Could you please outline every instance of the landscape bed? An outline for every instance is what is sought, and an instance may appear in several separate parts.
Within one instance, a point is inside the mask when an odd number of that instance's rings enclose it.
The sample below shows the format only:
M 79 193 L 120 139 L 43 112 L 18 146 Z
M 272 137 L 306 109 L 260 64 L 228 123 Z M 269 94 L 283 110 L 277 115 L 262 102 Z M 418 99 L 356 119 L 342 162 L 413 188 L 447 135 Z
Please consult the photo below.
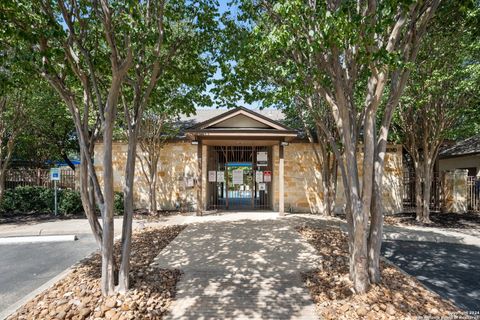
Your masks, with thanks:
M 368 293 L 360 295 L 353 295 L 352 284 L 349 279 L 348 248 L 346 234 L 338 229 L 303 226 L 296 228 L 304 238 L 317 249 L 322 257 L 322 262 L 319 268 L 303 275 L 305 283 L 317 307 L 317 311 L 321 319 L 417 319 L 427 316 L 438 318 L 457 315 L 462 316 L 461 310 L 450 302 L 443 299 L 428 290 L 414 278 L 403 273 L 396 267 L 382 261 L 381 266 L 382 280 L 380 284 L 372 286 Z
M 71 319 L 75 320 L 100 318 L 116 320 L 135 319 L 161 319 L 167 310 L 175 295 L 176 284 L 181 274 L 180 270 L 172 270 L 153 268 L 150 265 L 161 250 L 169 244 L 185 227 L 180 225 L 158 228 L 148 228 L 134 232 L 132 243 L 131 264 L 131 289 L 127 294 L 113 296 L 106 298 L 102 297 L 100 286 L 101 264 L 101 259 L 98 253 L 84 260 L 74 267 L 71 273 L 48 289 L 38 295 L 7 318 L 8 320 L 19 319 Z M 115 250 L 117 258 L 120 248 L 120 243 L 116 242 Z

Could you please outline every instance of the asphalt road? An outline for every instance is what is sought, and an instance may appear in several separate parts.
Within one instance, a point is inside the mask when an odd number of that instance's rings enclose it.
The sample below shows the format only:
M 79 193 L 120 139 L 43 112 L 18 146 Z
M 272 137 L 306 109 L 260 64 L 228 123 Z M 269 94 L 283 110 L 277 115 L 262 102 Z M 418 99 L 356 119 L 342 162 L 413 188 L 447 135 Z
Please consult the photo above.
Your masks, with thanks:
M 385 256 L 408 273 L 414 276 L 430 289 L 434 291 L 443 297 L 452 300 L 456 305 L 465 310 L 474 311 L 480 311 L 480 248 L 476 246 L 459 244 L 430 242 L 408 241 L 394 241 L 390 240 L 383 243 L 382 250 Z
M 65 242 L 0 245 L 0 313 L 51 279 L 92 252 L 96 250 L 97 246 L 92 235 L 88 234 L 81 234 L 77 236 L 80 240 Z

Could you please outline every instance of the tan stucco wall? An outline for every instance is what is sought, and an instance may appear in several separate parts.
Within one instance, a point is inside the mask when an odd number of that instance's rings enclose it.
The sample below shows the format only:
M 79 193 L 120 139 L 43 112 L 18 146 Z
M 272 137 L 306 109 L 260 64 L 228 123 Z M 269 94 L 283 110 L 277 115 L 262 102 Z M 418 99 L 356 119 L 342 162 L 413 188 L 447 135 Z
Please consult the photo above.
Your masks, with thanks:
M 477 176 L 480 177 L 480 154 L 477 155 L 463 156 L 445 159 L 439 159 L 439 171 L 441 172 L 448 171 L 452 171 L 456 169 L 469 168 L 473 168 L 473 167 L 477 168 Z
M 314 151 L 309 143 L 290 143 L 285 149 L 285 211 L 320 213 L 324 211 L 324 195 L 321 186 L 321 168 L 316 162 Z M 185 209 L 195 210 L 197 189 L 186 187 L 185 178 L 196 178 L 200 172 L 197 165 L 197 146 L 187 142 L 173 142 L 166 144 L 161 153 L 158 174 L 157 198 L 161 209 L 174 209 L 180 206 Z M 402 153 L 400 146 L 389 146 L 390 150 L 386 155 L 385 176 L 383 192 L 385 209 L 388 213 L 401 211 L 402 205 Z M 127 149 L 125 143 L 115 143 L 113 148 L 114 156 L 114 181 L 116 190 L 121 191 L 124 178 L 124 169 Z M 137 161 L 135 187 L 135 205 L 138 209 L 147 207 L 148 197 L 148 188 L 139 161 Z M 272 180 L 273 188 L 273 209 L 278 211 L 279 195 L 279 182 L 278 178 L 279 166 L 279 145 L 272 147 L 273 169 L 273 176 Z M 338 177 L 337 206 L 335 210 L 339 211 L 343 209 L 345 201 L 341 176 Z M 206 186 L 206 156 L 207 148 L 203 145 L 203 165 L 201 179 Z M 102 144 L 97 144 L 95 150 L 95 158 L 101 160 L 103 149 Z M 206 187 L 202 193 L 206 200 Z M 100 173 L 101 178 L 101 166 L 96 166 Z

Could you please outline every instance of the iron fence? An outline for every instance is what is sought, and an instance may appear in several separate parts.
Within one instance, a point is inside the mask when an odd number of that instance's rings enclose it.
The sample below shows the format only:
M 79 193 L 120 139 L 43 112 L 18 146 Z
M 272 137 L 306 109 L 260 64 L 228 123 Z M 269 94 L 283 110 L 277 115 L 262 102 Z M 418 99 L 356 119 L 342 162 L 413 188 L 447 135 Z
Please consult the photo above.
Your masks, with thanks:
M 403 212 L 414 212 L 416 208 L 416 177 L 414 172 L 404 172 L 403 181 Z M 429 206 L 431 211 L 440 211 L 442 202 L 443 191 L 441 175 L 437 172 L 434 172 L 432 182 L 430 193 L 430 204 Z
M 460 184 L 462 192 L 455 201 L 459 201 L 463 203 L 462 207 L 467 209 L 468 212 L 480 212 L 480 178 L 473 176 L 458 176 L 454 175 L 454 181 L 450 183 Z M 448 200 L 446 195 L 451 192 L 447 191 L 448 187 L 445 179 L 441 173 L 435 171 L 432 180 L 430 203 L 430 210 L 434 212 L 438 212 L 442 210 L 448 210 L 447 202 L 453 199 Z M 415 173 L 411 172 L 405 172 L 403 179 L 403 212 L 414 212 L 416 208 L 416 203 L 415 199 L 416 195 L 416 184 Z
M 467 210 L 470 212 L 480 212 L 480 178 L 478 178 L 474 176 L 468 176 L 467 179 Z
M 20 186 L 38 186 L 50 188 L 54 188 L 54 182 L 50 180 L 50 169 L 46 168 L 12 168 L 6 171 L 5 184 L 6 189 L 13 189 Z M 65 189 L 75 189 L 76 181 L 75 171 L 71 169 L 61 169 L 60 181 L 57 182 L 57 187 Z

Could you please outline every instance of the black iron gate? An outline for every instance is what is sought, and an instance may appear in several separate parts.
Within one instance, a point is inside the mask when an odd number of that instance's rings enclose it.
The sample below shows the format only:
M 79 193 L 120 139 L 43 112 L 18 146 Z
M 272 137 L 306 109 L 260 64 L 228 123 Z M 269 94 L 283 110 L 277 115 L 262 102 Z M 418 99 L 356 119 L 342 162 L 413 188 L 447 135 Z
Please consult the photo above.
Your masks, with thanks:
M 207 195 L 208 199 L 207 206 L 209 210 L 215 209 L 234 210 L 271 209 L 272 178 L 271 153 L 271 148 L 266 146 L 213 146 L 208 148 L 208 184 Z

